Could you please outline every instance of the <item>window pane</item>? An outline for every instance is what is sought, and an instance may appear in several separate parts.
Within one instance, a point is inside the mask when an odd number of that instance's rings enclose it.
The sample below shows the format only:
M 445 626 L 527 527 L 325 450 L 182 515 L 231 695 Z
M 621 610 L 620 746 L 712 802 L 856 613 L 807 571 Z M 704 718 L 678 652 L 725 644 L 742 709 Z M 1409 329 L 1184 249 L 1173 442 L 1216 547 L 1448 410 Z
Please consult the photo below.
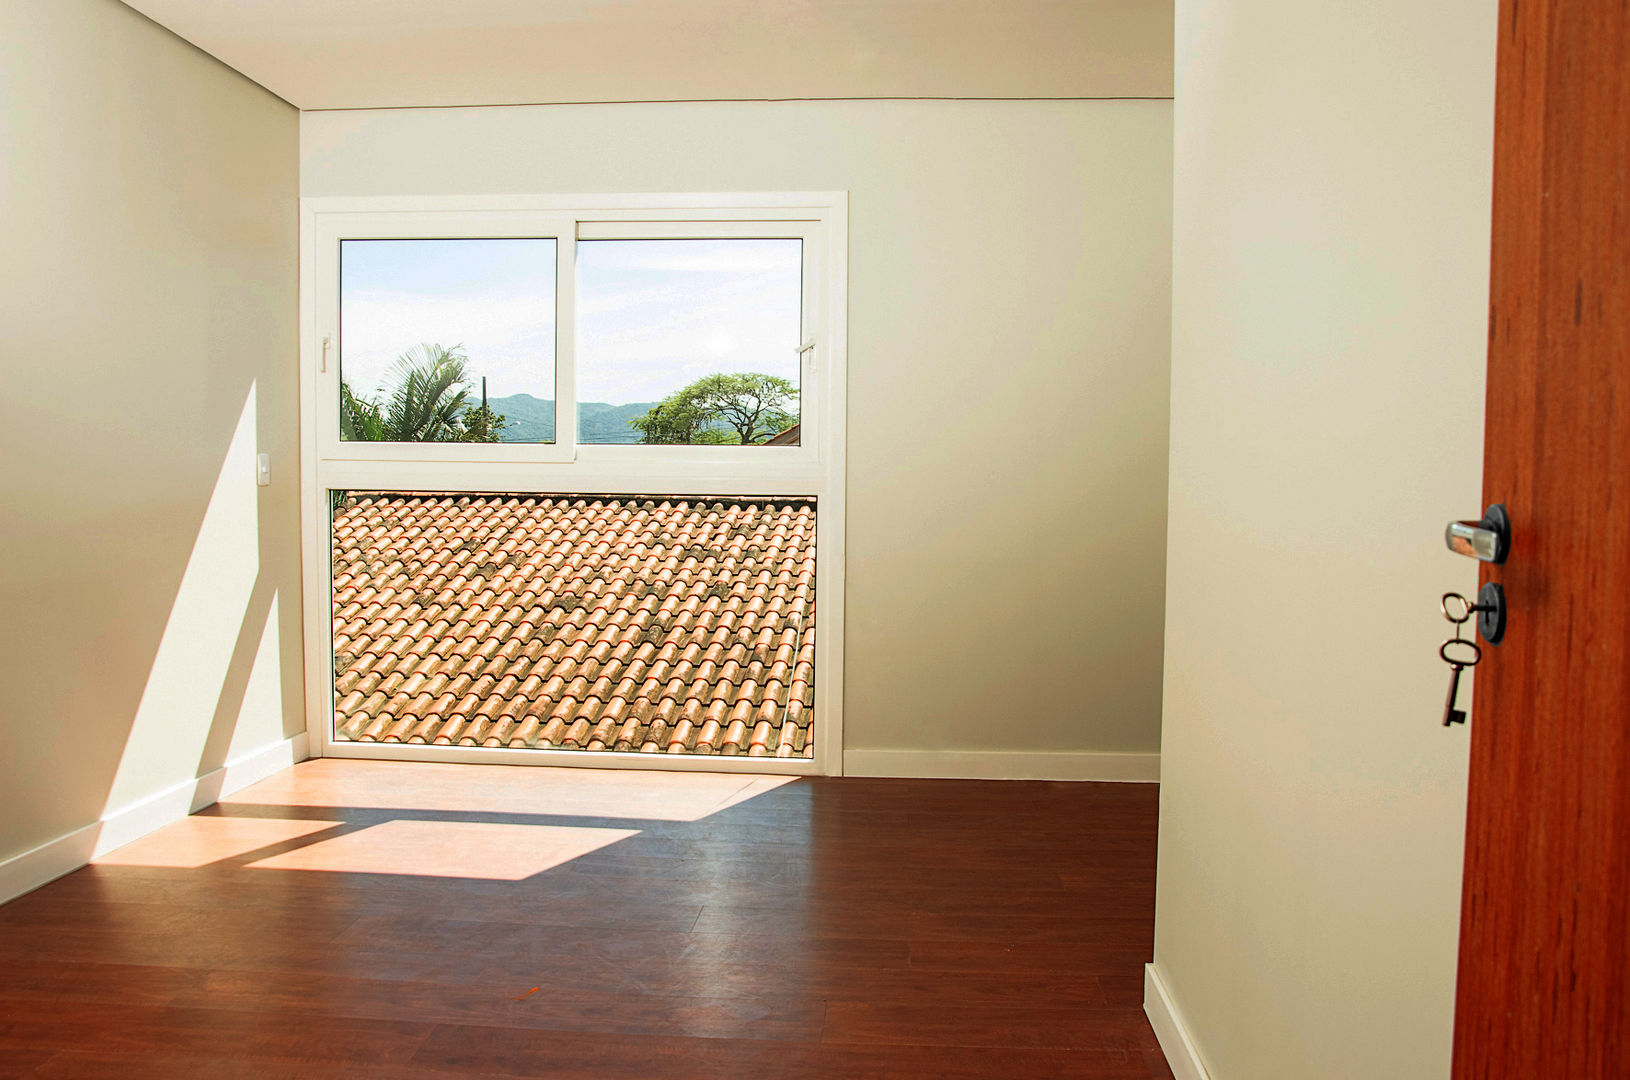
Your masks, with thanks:
M 801 377 L 802 241 L 797 239 L 673 240 L 595 240 L 578 242 L 577 372 L 580 444 L 634 443 L 796 445 L 799 439 Z
M 434 240 L 346 240 L 341 242 L 340 299 L 340 435 L 344 441 L 553 443 L 555 431 L 555 239 L 438 239 Z
M 688 498 L 672 496 L 330 492 L 335 740 L 578 751 L 813 758 L 816 639 L 817 502 L 810 498 Z

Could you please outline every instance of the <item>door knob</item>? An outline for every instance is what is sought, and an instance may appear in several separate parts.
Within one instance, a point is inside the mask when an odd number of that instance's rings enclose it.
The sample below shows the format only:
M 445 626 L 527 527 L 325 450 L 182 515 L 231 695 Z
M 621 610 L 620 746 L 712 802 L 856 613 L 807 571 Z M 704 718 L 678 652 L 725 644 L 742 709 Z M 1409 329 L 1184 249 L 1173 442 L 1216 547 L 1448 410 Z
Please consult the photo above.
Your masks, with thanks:
M 1463 520 L 1450 522 L 1445 531 L 1446 546 L 1453 552 L 1500 565 L 1505 561 L 1510 549 L 1511 534 L 1509 519 L 1503 504 L 1494 504 L 1488 508 L 1480 520 L 1473 521 Z

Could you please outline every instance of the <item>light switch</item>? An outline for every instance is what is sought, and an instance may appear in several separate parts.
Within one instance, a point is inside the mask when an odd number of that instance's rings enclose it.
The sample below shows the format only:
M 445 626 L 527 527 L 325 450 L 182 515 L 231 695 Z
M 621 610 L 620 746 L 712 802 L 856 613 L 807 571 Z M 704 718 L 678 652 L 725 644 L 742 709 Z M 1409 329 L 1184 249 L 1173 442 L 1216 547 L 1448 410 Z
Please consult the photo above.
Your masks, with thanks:
M 271 481 L 270 474 L 269 453 L 259 453 L 256 459 L 256 480 L 258 486 L 269 486 Z

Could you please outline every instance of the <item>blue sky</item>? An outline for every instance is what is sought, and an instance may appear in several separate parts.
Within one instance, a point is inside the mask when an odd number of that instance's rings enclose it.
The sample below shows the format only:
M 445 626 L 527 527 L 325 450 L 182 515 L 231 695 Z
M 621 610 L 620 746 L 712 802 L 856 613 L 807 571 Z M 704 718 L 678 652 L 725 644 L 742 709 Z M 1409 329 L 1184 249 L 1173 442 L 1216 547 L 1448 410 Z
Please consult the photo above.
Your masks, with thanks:
M 657 400 L 705 374 L 722 371 L 759 371 L 799 381 L 801 244 L 800 240 L 746 240 L 581 241 L 578 245 L 578 399 L 622 403 Z M 554 397 L 554 240 L 373 240 L 344 242 L 341 271 L 341 373 L 358 392 L 373 393 L 399 354 L 422 342 L 462 346 L 474 377 L 487 376 L 490 396 L 527 393 L 540 398 Z

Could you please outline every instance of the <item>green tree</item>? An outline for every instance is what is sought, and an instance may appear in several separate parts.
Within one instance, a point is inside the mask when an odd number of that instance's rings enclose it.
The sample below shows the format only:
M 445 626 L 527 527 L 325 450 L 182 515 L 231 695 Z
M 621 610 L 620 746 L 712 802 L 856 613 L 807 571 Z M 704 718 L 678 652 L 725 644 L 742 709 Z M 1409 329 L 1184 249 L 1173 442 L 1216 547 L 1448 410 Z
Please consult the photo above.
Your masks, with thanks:
M 797 399 L 798 389 L 786 378 L 758 373 L 718 373 L 706 376 L 662 400 L 642 417 L 629 421 L 641 434 L 643 444 L 756 444 L 797 423 L 797 417 L 785 408 Z
M 459 432 L 456 441 L 469 442 L 496 443 L 500 441 L 500 432 L 508 425 L 507 417 L 490 409 L 487 397 L 487 378 L 481 377 L 481 404 L 477 407 L 473 406 L 466 408 L 459 418 Z
M 506 415 L 492 411 L 487 404 L 467 408 L 459 417 L 459 433 L 456 441 L 469 442 L 497 443 L 501 441 L 500 433 L 508 423 Z
M 507 420 L 484 406 L 471 406 L 467 375 L 468 359 L 456 345 L 450 348 L 427 343 L 403 353 L 388 373 L 378 398 L 363 397 L 342 380 L 340 388 L 340 425 L 342 439 L 353 441 L 426 442 L 496 442 Z
M 641 432 L 643 444 L 690 444 L 698 442 L 698 435 L 709 419 L 705 411 L 694 396 L 682 391 L 666 398 L 653 407 L 642 417 L 630 420 L 628 424 Z
M 384 431 L 384 421 L 377 401 L 357 396 L 342 378 L 340 385 L 340 427 L 342 441 L 384 441 L 386 437 Z

